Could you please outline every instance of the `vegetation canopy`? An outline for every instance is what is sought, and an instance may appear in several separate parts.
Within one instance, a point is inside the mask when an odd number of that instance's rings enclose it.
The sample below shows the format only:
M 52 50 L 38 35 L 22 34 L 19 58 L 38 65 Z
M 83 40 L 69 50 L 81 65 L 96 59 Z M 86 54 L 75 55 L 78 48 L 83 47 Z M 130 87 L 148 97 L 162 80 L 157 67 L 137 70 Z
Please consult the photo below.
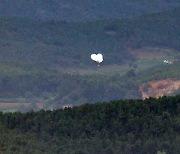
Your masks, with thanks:
M 86 104 L 78 107 L 68 108 L 51 111 L 45 111 L 22 113 L 17 112 L 15 113 L 0 113 L 0 120 L 1 128 L 0 135 L 1 139 L 0 144 L 0 151 L 6 153 L 26 153 L 24 152 L 33 153 L 52 153 L 81 153 L 85 154 L 96 153 L 108 154 L 121 153 L 140 154 L 146 153 L 153 154 L 162 151 L 167 153 L 178 154 L 180 151 L 179 147 L 180 139 L 180 97 L 179 95 L 175 97 L 164 97 L 157 99 L 152 98 L 144 100 L 121 100 L 108 103 Z

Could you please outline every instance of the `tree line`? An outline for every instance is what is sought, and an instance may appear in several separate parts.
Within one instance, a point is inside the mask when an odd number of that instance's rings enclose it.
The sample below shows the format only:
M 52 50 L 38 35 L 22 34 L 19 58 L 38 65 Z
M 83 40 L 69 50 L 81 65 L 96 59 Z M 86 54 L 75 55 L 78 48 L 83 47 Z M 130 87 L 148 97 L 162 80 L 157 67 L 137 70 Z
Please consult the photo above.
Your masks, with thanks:
M 14 113 L 0 113 L 0 126 L 1 131 L 0 135 L 5 137 L 6 142 L 2 145 L 1 141 L 0 150 L 5 153 L 12 150 L 13 146 L 13 152 L 22 153 L 27 149 L 33 153 L 48 153 L 49 149 L 53 153 L 75 153 L 79 154 L 102 153 L 112 154 L 119 153 L 142 154 L 147 153 L 151 154 L 163 152 L 165 153 L 178 154 L 180 151 L 179 145 L 180 141 L 180 95 L 173 97 L 162 97 L 158 99 L 151 98 L 144 100 L 123 100 L 92 104 L 87 104 L 71 108 L 60 109 L 52 111 L 45 111 L 22 113 L 18 112 Z M 10 131 L 11 137 L 7 135 Z M 32 145 L 36 142 L 36 146 Z

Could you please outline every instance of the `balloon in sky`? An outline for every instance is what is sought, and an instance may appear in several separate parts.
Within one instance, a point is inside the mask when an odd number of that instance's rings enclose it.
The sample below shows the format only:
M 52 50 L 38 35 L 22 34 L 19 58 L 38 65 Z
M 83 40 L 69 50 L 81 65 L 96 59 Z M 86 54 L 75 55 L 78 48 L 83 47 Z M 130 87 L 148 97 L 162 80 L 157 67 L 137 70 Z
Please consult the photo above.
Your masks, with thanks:
M 99 53 L 100 54 L 91 54 L 91 59 L 96 62 L 99 63 L 103 62 L 103 55 Z

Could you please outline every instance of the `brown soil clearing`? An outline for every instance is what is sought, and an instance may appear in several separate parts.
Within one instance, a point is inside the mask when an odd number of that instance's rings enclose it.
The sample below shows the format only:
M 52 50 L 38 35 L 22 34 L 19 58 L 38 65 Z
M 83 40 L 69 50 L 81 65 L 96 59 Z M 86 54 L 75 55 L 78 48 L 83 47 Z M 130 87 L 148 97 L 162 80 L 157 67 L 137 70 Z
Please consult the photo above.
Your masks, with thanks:
M 166 79 L 162 80 L 151 81 L 146 83 L 141 84 L 139 88 L 140 91 L 142 96 L 142 99 L 145 99 L 150 97 L 154 97 L 156 98 L 173 93 L 174 91 L 179 89 L 180 87 L 180 80 Z

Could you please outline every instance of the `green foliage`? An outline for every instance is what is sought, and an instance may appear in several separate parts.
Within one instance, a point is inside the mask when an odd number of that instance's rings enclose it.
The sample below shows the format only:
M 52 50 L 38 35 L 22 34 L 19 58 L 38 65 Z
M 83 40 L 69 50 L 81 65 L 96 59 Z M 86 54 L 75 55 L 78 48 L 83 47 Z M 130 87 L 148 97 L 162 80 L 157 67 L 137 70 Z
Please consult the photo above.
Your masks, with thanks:
M 180 111 L 179 113 L 180 101 L 180 96 L 174 97 L 164 97 L 157 99 L 150 98 L 143 101 L 141 100 L 129 100 L 113 101 L 109 103 L 86 104 L 79 107 L 67 108 L 63 110 L 45 111 L 23 113 L 10 113 L 0 114 L 0 121 L 2 124 L 4 130 L 11 132 L 12 141 L 17 138 L 16 135 L 19 135 L 18 141 L 11 142 L 7 145 L 7 133 L 4 139 L 6 140 L 5 145 L 6 146 L 5 153 L 12 147 L 21 151 L 27 145 L 21 145 L 17 144 L 24 141 L 28 145 L 34 145 L 34 141 L 37 137 L 36 146 L 29 146 L 29 151 L 34 151 L 34 150 L 47 152 L 51 149 L 51 153 L 108 153 L 128 153 L 132 154 L 147 153 L 151 154 L 163 152 L 166 153 L 170 153 L 179 154 L 179 141 L 180 136 L 179 131 Z M 33 135 L 33 138 L 27 138 L 25 137 Z
M 47 154 L 51 152 L 50 148 L 48 149 L 47 150 L 45 146 L 47 146 L 46 145 L 45 141 L 41 140 L 40 140 L 36 137 L 35 137 L 33 133 L 28 133 L 24 134 L 21 132 L 17 130 L 12 130 L 5 128 L 1 123 L 0 126 L 0 139 L 1 137 L 0 144 L 0 153 L 7 154 L 22 154 L 26 153 L 29 154 L 36 153 L 40 154 L 47 153 Z M 44 152 L 44 149 L 46 149 L 46 150 Z

